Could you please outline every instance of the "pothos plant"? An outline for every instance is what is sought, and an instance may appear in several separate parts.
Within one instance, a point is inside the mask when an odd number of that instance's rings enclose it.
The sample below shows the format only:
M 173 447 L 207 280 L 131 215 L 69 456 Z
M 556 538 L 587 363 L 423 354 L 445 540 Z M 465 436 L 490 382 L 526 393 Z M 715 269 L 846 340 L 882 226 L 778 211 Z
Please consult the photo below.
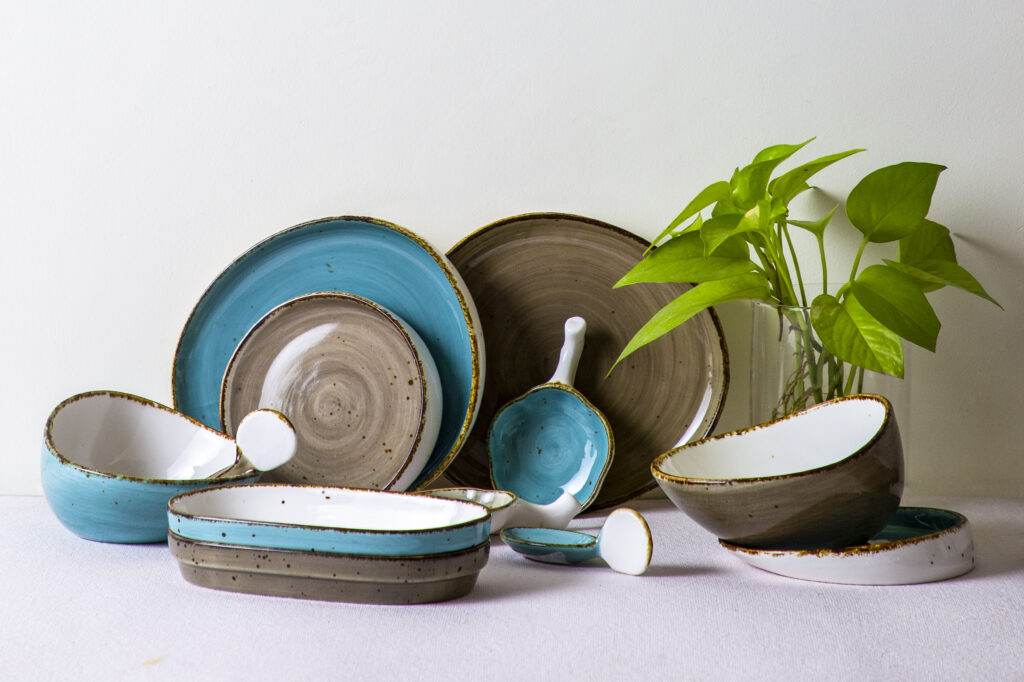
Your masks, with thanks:
M 824 400 L 862 390 L 865 371 L 904 376 L 903 339 L 934 352 L 941 323 L 925 294 L 947 286 L 957 287 L 999 305 L 957 260 L 949 229 L 927 218 L 937 180 L 945 166 L 908 161 L 869 172 L 848 194 L 845 211 L 850 224 L 862 234 L 846 282 L 831 292 L 824 235 L 839 206 L 815 219 L 797 219 L 790 215 L 789 203 L 812 187 L 808 182 L 817 172 L 864 149 L 854 149 L 821 157 L 773 177 L 777 167 L 812 140 L 801 143 L 774 145 L 759 152 L 748 165 L 736 169 L 729 180 L 714 182 L 701 191 L 656 238 L 640 262 L 614 285 L 618 287 L 643 282 L 687 282 L 695 285 L 659 311 L 633 336 L 615 363 L 713 305 L 734 300 L 760 301 L 778 305 L 780 323 L 795 335 L 796 371 L 788 380 L 776 412 L 784 414 Z M 807 281 L 792 240 L 791 227 L 809 232 L 817 242 L 820 270 Z M 895 243 L 895 259 L 860 267 L 868 243 Z M 821 282 L 820 290 L 810 290 L 808 281 Z

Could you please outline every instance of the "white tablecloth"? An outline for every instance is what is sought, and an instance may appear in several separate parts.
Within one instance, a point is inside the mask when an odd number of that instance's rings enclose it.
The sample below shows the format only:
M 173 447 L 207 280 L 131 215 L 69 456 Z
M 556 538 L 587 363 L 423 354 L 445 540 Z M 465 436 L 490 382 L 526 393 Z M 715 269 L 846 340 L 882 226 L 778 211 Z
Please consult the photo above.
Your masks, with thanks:
M 3 552 L 0 562 L 0 658 L 3 679 L 278 680 L 325 679 L 495 680 L 864 679 L 1024 679 L 1024 500 L 912 498 L 904 502 L 956 509 L 971 518 L 977 546 L 977 567 L 964 577 L 942 583 L 894 587 L 851 587 L 802 582 L 755 570 L 724 552 L 710 536 L 665 501 L 645 500 L 633 505 L 647 517 L 656 542 L 651 569 L 642 577 L 625 576 L 601 567 L 561 567 L 530 562 L 496 542 L 476 589 L 467 597 L 448 603 L 413 606 L 369 606 L 264 597 L 203 589 L 184 582 L 165 545 L 127 546 L 79 540 L 55 520 L 42 497 L 0 497 Z M 575 526 L 597 528 L 603 517 L 578 520 Z

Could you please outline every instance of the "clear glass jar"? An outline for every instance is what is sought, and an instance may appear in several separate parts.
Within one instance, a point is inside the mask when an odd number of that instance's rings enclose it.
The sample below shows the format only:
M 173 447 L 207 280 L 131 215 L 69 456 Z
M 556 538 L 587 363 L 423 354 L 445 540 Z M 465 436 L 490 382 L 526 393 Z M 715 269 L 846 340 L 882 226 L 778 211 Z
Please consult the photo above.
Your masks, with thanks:
M 907 380 L 869 371 L 863 372 L 863 377 L 850 375 L 856 368 L 840 361 L 823 349 L 810 321 L 810 309 L 757 302 L 753 302 L 751 325 L 750 389 L 749 403 L 751 424 L 761 424 L 829 399 L 853 393 L 878 393 L 889 399 L 899 420 L 904 440 L 909 430 L 909 384 Z M 905 355 L 904 376 L 908 375 L 909 355 Z

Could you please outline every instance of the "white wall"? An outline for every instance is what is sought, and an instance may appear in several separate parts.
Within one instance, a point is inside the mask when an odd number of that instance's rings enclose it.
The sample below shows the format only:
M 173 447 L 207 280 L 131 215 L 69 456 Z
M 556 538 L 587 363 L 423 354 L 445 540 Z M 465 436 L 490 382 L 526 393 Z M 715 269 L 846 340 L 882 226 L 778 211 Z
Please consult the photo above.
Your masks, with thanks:
M 300 221 L 335 214 L 371 214 L 410 227 L 444 249 L 480 225 L 511 214 L 549 209 L 601 218 L 651 238 L 704 184 L 725 176 L 764 145 L 819 136 L 809 155 L 864 145 L 871 150 L 819 176 L 823 191 L 841 197 L 868 170 L 905 159 L 946 164 L 931 215 L 954 230 L 961 262 L 978 275 L 1006 311 L 954 291 L 933 296 L 943 325 L 937 354 L 913 354 L 910 485 L 919 492 L 1024 496 L 1024 412 L 1021 408 L 1024 245 L 1024 50 L 1017 34 L 1024 15 L 1019 2 L 717 2 L 704 3 L 264 2 L 24 2 L 0 5 L 0 296 L 1 493 L 37 492 L 39 439 L 46 416 L 59 399 L 83 390 L 112 387 L 168 402 L 171 359 L 178 334 L 194 302 L 221 268 L 255 241 Z M 736 367 L 742 367 L 744 313 L 724 309 Z M 724 425 L 740 426 L 745 411 L 744 378 L 738 371 Z

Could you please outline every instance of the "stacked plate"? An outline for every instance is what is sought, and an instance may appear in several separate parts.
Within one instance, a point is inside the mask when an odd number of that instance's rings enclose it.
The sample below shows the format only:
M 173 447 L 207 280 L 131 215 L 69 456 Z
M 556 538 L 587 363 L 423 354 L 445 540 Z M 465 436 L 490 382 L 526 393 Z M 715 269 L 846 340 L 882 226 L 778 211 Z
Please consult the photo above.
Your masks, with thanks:
M 472 589 L 489 555 L 490 514 L 483 505 L 429 496 L 345 488 L 278 484 L 253 484 L 211 488 L 175 496 L 168 504 L 169 547 L 178 560 L 183 577 L 193 584 L 225 590 L 311 599 L 382 604 L 407 604 L 440 601 L 463 596 Z
M 346 217 L 324 219 L 290 228 L 253 247 L 224 270 L 202 296 L 182 331 L 174 361 L 173 392 L 176 409 L 204 423 L 232 435 L 241 417 L 257 405 L 283 413 L 296 428 L 300 443 L 292 461 L 263 480 L 306 484 L 354 486 L 387 490 L 420 489 L 441 474 L 462 446 L 476 417 L 483 386 L 483 343 L 472 298 L 448 259 L 410 231 L 376 219 Z

